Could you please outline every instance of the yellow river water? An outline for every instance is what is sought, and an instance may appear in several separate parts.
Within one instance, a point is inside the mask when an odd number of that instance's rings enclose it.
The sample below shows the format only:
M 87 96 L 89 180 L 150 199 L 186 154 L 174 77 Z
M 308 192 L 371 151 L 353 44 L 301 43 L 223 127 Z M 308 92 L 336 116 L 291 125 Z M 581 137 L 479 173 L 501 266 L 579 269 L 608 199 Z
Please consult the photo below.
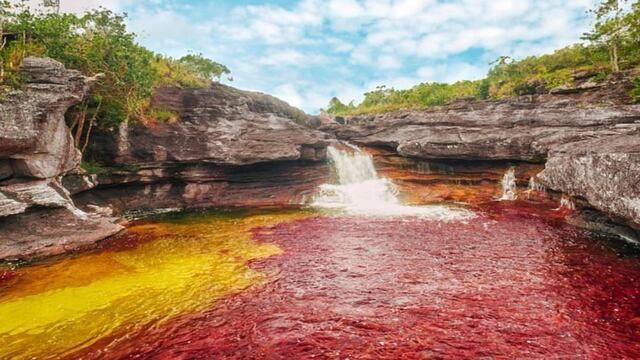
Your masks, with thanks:
M 247 264 L 251 260 L 277 255 L 282 251 L 276 245 L 255 243 L 251 237 L 251 229 L 311 216 L 308 212 L 286 212 L 239 215 L 194 215 L 172 220 L 134 226 L 129 229 L 131 234 L 143 236 L 150 239 L 127 249 L 107 249 L 54 260 L 17 269 L 17 275 L 0 287 L 0 359 L 59 358 L 87 347 L 102 339 L 131 332 L 145 326 L 160 324 L 179 315 L 200 311 L 212 306 L 220 297 L 237 292 L 265 280 L 269 275 L 252 270 Z

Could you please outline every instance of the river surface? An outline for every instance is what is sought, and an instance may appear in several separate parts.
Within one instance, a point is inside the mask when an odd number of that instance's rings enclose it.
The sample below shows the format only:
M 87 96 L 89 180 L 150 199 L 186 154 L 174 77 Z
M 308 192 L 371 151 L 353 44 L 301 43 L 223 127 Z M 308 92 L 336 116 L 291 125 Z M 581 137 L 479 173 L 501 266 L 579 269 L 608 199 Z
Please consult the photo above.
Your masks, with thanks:
M 336 165 L 336 183 L 321 186 L 312 207 L 263 210 L 226 210 L 165 215 L 132 223 L 128 233 L 72 254 L 29 264 L 7 264 L 0 266 L 0 359 L 225 359 L 465 359 L 640 359 L 640 259 L 637 248 L 568 225 L 563 218 L 571 210 L 549 201 L 530 202 L 519 199 L 515 181 L 502 181 L 503 193 L 514 192 L 507 201 L 494 201 L 473 205 L 447 204 L 405 207 L 400 200 L 391 180 L 379 178 L 368 156 L 333 151 L 331 155 Z
M 81 253 L 0 272 L 0 358 L 121 358 L 137 355 L 141 358 L 175 359 L 212 358 L 397 358 L 640 358 L 640 260 L 633 250 L 562 223 L 551 205 L 495 202 L 477 209 L 476 217 L 461 221 L 445 222 L 414 217 L 384 218 L 322 213 L 305 210 L 234 211 L 171 215 L 134 225 L 127 235 Z

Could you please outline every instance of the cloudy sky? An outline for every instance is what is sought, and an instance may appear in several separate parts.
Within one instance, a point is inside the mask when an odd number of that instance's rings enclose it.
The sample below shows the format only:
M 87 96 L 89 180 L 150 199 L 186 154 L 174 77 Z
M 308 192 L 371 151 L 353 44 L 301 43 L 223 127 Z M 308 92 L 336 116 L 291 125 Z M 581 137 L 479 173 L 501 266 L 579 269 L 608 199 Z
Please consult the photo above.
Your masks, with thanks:
M 180 56 L 189 52 L 200 52 L 228 66 L 233 71 L 234 86 L 273 94 L 310 112 L 317 112 L 334 95 L 346 102 L 362 100 L 362 93 L 383 84 L 399 88 L 406 88 L 421 82 L 430 81 L 450 82 L 462 79 L 478 79 L 485 75 L 491 61 L 504 54 L 517 58 L 546 52 L 577 41 L 591 22 L 585 11 L 593 6 L 594 0 L 267 0 L 263 1 L 253 0 L 135 0 L 61 0 L 65 11 L 80 11 L 84 7 L 99 5 L 128 13 L 130 26 L 139 36 L 140 42 L 153 50 L 173 56 Z

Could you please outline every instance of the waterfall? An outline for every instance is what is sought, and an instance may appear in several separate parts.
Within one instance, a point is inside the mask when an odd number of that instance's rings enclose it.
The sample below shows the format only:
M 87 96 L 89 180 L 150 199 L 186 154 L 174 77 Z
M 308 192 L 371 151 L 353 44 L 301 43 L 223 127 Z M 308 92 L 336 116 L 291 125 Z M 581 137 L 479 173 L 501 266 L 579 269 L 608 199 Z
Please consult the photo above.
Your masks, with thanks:
M 515 168 L 511 167 L 505 174 L 501 182 L 502 188 L 502 195 L 499 201 L 509 201 L 517 199 L 517 187 L 515 173 Z
M 527 189 L 525 192 L 527 199 L 530 199 L 531 197 L 534 193 L 545 193 L 546 191 L 546 187 L 541 184 L 535 181 L 535 177 L 531 176 L 529 180 Z
M 458 220 L 472 217 L 473 213 L 467 210 L 444 206 L 435 205 L 427 206 L 411 206 L 403 205 L 398 197 L 399 193 L 395 185 L 391 180 L 379 176 L 375 168 L 372 156 L 352 145 L 347 145 L 348 149 L 339 149 L 335 147 L 329 147 L 327 153 L 336 176 L 337 184 L 324 184 L 320 186 L 311 205 L 315 207 L 340 210 L 351 214 L 377 216 L 412 216 L 427 217 L 442 220 Z
M 571 210 L 575 210 L 576 208 L 575 204 L 571 199 L 571 198 L 563 194 L 560 200 L 560 203 L 558 208 L 553 210 L 559 211 L 563 209 Z

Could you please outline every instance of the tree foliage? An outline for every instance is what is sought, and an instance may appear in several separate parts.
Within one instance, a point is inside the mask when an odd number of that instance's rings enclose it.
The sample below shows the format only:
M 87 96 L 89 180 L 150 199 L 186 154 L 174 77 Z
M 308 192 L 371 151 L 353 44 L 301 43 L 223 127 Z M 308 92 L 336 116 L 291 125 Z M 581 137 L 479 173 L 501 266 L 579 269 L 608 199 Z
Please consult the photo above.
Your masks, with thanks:
M 87 101 L 78 107 L 79 118 L 74 123 L 77 133 L 87 132 L 83 124 L 84 119 L 95 121 L 97 126 L 108 127 L 116 125 L 124 121 L 148 119 L 153 112 L 149 108 L 149 100 L 154 88 L 163 85 L 172 85 L 194 87 L 205 87 L 224 74 L 229 74 L 228 68 L 200 55 L 189 55 L 177 60 L 154 53 L 138 44 L 134 33 L 128 31 L 125 24 L 126 16 L 101 8 L 87 12 L 83 15 L 63 14 L 52 11 L 45 6 L 35 9 L 20 5 L 12 5 L 8 2 L 1 2 L 0 28 L 17 36 L 16 40 L 9 42 L 0 52 L 0 57 L 5 73 L 0 79 L 2 83 L 12 85 L 18 84 L 19 67 L 23 58 L 30 55 L 50 57 L 63 63 L 69 68 L 76 69 L 89 76 L 102 74 Z
M 575 44 L 545 55 L 528 57 L 517 61 L 507 56 L 501 56 L 493 63 L 485 79 L 477 81 L 462 81 L 451 84 L 435 83 L 423 83 L 406 90 L 398 90 L 381 86 L 370 92 L 366 93 L 362 102 L 356 106 L 346 106 L 337 98 L 332 99 L 327 110 L 328 113 L 342 115 L 389 111 L 408 108 L 415 108 L 442 105 L 457 98 L 473 96 L 478 99 L 497 99 L 510 96 L 532 94 L 562 86 L 572 86 L 577 76 L 589 76 L 593 82 L 603 79 L 610 73 L 634 68 L 640 65 L 640 2 L 636 1 L 629 6 L 628 2 L 623 0 L 604 0 L 591 12 L 594 16 L 593 29 L 582 38 L 588 42 L 581 44 Z M 640 80 L 636 80 L 636 90 L 631 94 L 640 100 Z

